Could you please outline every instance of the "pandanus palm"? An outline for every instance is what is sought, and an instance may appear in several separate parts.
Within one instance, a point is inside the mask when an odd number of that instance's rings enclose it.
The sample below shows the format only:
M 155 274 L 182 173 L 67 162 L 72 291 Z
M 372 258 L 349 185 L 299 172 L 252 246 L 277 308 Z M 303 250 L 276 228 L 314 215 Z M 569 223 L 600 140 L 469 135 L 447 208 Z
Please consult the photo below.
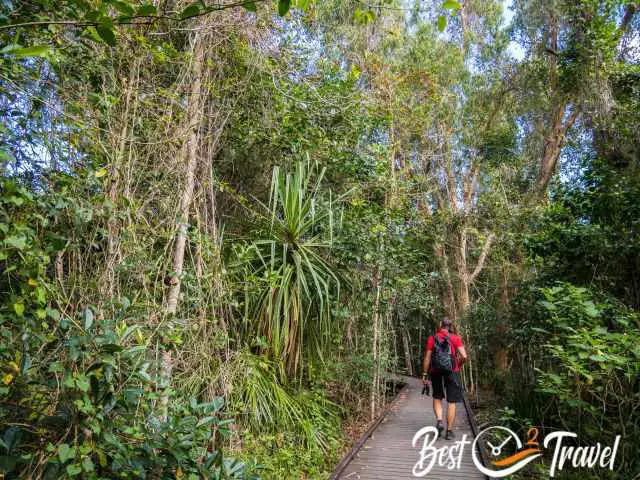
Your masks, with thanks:
M 320 188 L 324 170 L 319 171 L 307 162 L 298 162 L 293 172 L 283 172 L 277 166 L 273 171 L 269 205 L 262 205 L 268 213 L 269 225 L 265 233 L 265 238 L 252 242 L 251 248 L 254 252 L 254 274 L 262 278 L 264 286 L 257 292 L 251 313 L 257 321 L 258 333 L 267 340 L 270 353 L 274 360 L 279 361 L 283 374 L 296 375 L 306 347 L 321 355 L 322 340 L 329 335 L 331 314 L 330 308 L 332 296 L 338 293 L 340 282 L 332 267 L 326 260 L 326 253 L 331 246 L 333 233 L 333 210 L 330 194 L 324 195 Z

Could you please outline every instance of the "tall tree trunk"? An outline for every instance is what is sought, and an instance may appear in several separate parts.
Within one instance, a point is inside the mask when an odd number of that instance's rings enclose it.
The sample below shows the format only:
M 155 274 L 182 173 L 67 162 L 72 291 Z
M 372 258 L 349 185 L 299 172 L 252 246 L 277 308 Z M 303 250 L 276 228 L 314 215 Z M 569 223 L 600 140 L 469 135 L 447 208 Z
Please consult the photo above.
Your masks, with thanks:
M 564 120 L 566 106 L 560 104 L 555 110 L 552 116 L 551 132 L 545 139 L 543 155 L 541 162 L 539 178 L 537 185 L 537 189 L 539 196 L 543 196 L 546 192 L 549 184 L 557 168 L 558 161 L 562 150 L 567 132 L 572 127 L 579 115 L 580 111 L 576 108 L 571 112 L 566 120 Z
M 483 269 L 492 244 L 495 237 L 493 233 L 488 233 L 475 267 L 471 274 L 467 257 L 468 239 L 466 227 L 463 224 L 457 238 L 458 242 L 456 256 L 456 263 L 458 278 L 458 301 L 457 306 L 461 328 L 461 333 L 465 344 L 468 344 L 470 336 L 469 327 L 466 320 L 467 311 L 471 304 L 470 289 L 477 277 Z M 468 391 L 473 394 L 476 388 L 473 372 L 473 353 L 471 347 L 468 350 L 468 359 L 462 371 L 462 377 L 463 381 L 467 386 Z
M 543 154 L 540 166 L 540 171 L 536 187 L 538 198 L 542 198 L 546 194 L 548 186 L 557 168 L 557 164 L 559 159 L 567 132 L 572 127 L 579 115 L 580 110 L 575 104 L 567 119 L 564 118 L 568 107 L 567 103 L 556 98 L 557 105 L 550 116 L 550 132 L 545 136 Z M 551 53 L 548 58 L 549 65 L 548 70 L 549 85 L 552 95 L 557 95 L 560 89 L 558 75 L 557 55 L 558 49 L 559 23 L 556 15 L 550 16 L 545 48 Z
M 183 272 L 185 252 L 188 228 L 189 214 L 195 187 L 195 175 L 198 163 L 199 132 L 202 120 L 202 69 L 204 57 L 204 46 L 201 32 L 195 32 L 192 47 L 193 55 L 190 70 L 191 81 L 187 112 L 187 131 L 186 140 L 182 147 L 181 154 L 181 160 L 186 165 L 185 176 L 178 214 L 177 228 L 172 266 L 174 276 L 167 299 L 167 313 L 172 314 L 176 311 L 181 288 L 181 276 Z
M 178 219 L 173 260 L 172 264 L 173 274 L 170 290 L 167 299 L 166 314 L 175 314 L 179 298 L 187 237 L 189 215 L 194 193 L 195 183 L 195 176 L 197 169 L 200 138 L 199 134 L 203 115 L 203 69 L 205 48 L 203 34 L 197 30 L 193 35 L 192 46 L 192 56 L 189 77 L 190 81 L 186 120 L 187 124 L 185 141 L 181 150 L 181 163 L 186 165 L 184 182 L 179 205 Z M 164 391 L 160 398 L 161 418 L 166 420 L 168 412 L 168 395 L 167 391 L 170 387 L 173 365 L 172 349 L 168 348 L 162 351 L 160 370 L 160 384 Z

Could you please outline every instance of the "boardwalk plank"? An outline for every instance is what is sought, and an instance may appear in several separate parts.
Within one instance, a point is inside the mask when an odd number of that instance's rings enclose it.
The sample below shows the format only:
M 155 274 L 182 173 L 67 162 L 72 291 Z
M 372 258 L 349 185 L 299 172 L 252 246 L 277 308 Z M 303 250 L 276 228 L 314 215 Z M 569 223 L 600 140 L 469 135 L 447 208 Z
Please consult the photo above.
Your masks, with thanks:
M 419 449 L 414 449 L 411 444 L 414 435 L 421 427 L 436 424 L 432 408 L 432 398 L 421 395 L 422 385 L 419 379 L 407 377 L 408 386 L 401 394 L 399 399 L 362 448 L 342 472 L 338 478 L 342 480 L 393 480 L 416 479 L 411 470 L 419 458 Z M 471 457 L 471 447 L 467 444 L 459 469 L 449 471 L 446 467 L 436 466 L 423 478 L 436 478 L 443 480 L 485 479 L 484 475 L 476 469 Z M 468 441 L 473 441 L 472 430 L 463 405 L 459 403 L 456 424 L 456 440 L 460 440 L 466 433 Z M 437 439 L 435 446 L 454 445 L 449 440 Z M 446 402 L 444 406 L 446 412 Z

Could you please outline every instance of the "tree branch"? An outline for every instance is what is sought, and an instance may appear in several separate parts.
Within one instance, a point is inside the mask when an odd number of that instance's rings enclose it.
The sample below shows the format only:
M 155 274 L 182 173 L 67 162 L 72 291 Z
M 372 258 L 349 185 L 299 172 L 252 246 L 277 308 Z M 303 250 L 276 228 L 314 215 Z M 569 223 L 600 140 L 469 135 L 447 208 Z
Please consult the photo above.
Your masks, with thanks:
M 155 23 L 160 20 L 168 20 L 178 22 L 182 22 L 214 12 L 245 6 L 251 4 L 264 2 L 266 0 L 245 0 L 228 4 L 210 6 L 205 8 L 197 14 L 183 17 L 168 15 L 158 15 L 122 16 L 113 20 L 114 25 L 120 25 L 143 24 L 147 25 Z M 102 22 L 94 21 L 90 22 L 77 20 L 46 20 L 44 21 L 37 21 L 17 23 L 13 24 L 1 25 L 0 30 L 22 27 L 55 25 L 68 25 L 77 27 L 98 26 Z M 149 21 L 143 22 L 135 22 L 140 19 L 146 19 Z
M 618 32 L 620 32 L 620 36 L 624 35 L 624 34 L 634 15 L 638 9 L 638 5 L 634 3 L 631 3 L 627 5 L 620 27 L 619 26 Z
M 473 283 L 478 275 L 482 270 L 491 246 L 495 238 L 495 233 L 489 232 L 486 240 L 475 268 L 471 275 L 469 277 L 469 284 Z

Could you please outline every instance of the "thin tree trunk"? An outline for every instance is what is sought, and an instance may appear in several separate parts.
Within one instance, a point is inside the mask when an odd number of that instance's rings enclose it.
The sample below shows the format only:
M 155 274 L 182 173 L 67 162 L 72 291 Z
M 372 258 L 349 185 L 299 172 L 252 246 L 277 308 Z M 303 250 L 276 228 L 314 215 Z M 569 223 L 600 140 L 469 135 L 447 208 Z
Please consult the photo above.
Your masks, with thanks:
M 195 185 L 195 175 L 198 163 L 199 132 L 202 120 L 202 69 L 204 57 L 204 47 L 201 34 L 197 31 L 194 35 L 192 50 L 193 54 L 190 77 L 192 82 L 190 86 L 191 93 L 189 97 L 187 113 L 188 131 L 185 142 L 182 147 L 181 153 L 182 161 L 186 164 L 185 179 L 179 206 L 177 229 L 172 267 L 173 281 L 167 299 L 167 313 L 172 314 L 176 311 L 181 288 L 181 277 L 183 270 L 190 208 L 192 203 Z
M 436 257 L 440 260 L 442 273 L 445 283 L 445 310 L 447 315 L 451 320 L 455 320 L 457 317 L 456 301 L 454 291 L 454 289 L 448 262 L 448 257 L 443 243 L 435 245 L 434 249 Z
M 508 279 L 508 271 L 506 267 L 503 267 L 501 287 L 501 298 L 499 316 L 499 322 L 497 328 L 497 335 L 501 342 L 507 331 L 507 318 L 510 307 Z M 506 371 L 508 362 L 506 346 L 503 343 L 498 343 L 495 354 L 495 366 L 497 371 L 503 373 Z
M 377 269 L 374 278 L 374 286 L 376 293 L 373 314 L 373 336 L 372 345 L 373 367 L 373 378 L 371 390 L 370 408 L 371 414 L 371 421 L 374 421 L 376 417 L 379 380 L 379 354 L 378 350 L 379 332 L 380 305 L 381 287 L 381 277 L 379 269 Z
M 123 165 L 130 129 L 130 114 L 133 93 L 137 86 L 137 77 L 139 68 L 139 59 L 136 59 L 130 67 L 129 75 L 125 81 L 124 108 L 122 115 L 119 119 L 121 127 L 117 137 L 117 142 L 114 159 L 111 165 L 110 182 L 108 196 L 113 205 L 117 204 L 120 190 Z M 116 217 L 112 214 L 107 223 L 107 247 L 104 278 L 100 286 L 100 292 L 103 297 L 114 297 L 115 269 L 118 262 L 119 240 L 120 226 Z
M 407 368 L 408 375 L 413 376 L 414 372 L 410 347 L 409 334 L 406 327 L 402 329 L 403 345 L 404 347 L 405 361 Z
M 458 249 L 455 255 L 458 279 L 458 301 L 457 306 L 460 317 L 463 318 L 470 303 L 470 296 L 469 291 L 470 281 L 468 272 L 467 257 L 467 231 L 465 226 L 463 225 L 458 235 Z
M 196 32 L 193 37 L 192 50 L 192 57 L 189 77 L 191 81 L 187 110 L 187 136 L 181 150 L 181 162 L 186 165 L 185 178 L 179 208 L 177 229 L 172 267 L 173 269 L 171 286 L 168 294 L 166 312 L 168 314 L 175 314 L 177 308 L 180 292 L 181 282 L 180 278 L 183 272 L 185 252 L 187 237 L 189 214 L 193 198 L 195 185 L 195 175 L 198 166 L 199 134 L 203 114 L 202 101 L 202 83 L 205 46 L 200 32 Z M 166 421 L 168 413 L 168 390 L 170 386 L 174 360 L 170 349 L 166 349 L 161 354 L 160 377 L 160 384 L 164 390 L 160 398 L 161 418 Z

